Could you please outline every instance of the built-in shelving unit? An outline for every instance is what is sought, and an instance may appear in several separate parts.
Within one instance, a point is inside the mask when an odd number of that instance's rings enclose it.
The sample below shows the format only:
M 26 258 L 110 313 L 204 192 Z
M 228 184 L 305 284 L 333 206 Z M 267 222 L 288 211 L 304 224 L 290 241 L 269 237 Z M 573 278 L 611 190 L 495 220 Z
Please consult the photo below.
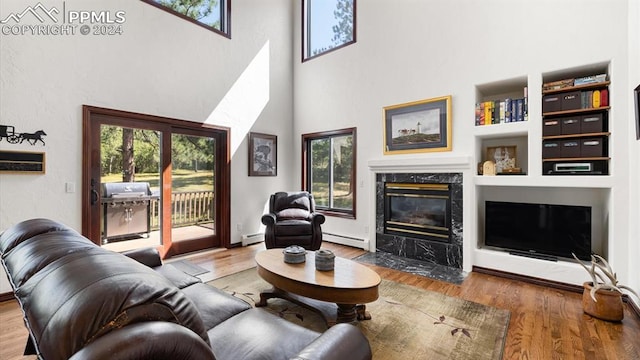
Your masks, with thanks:
M 548 84 L 558 84 L 556 88 L 548 88 L 543 85 L 542 94 L 542 163 L 543 175 L 609 175 L 609 156 L 608 141 L 610 134 L 608 127 L 609 99 L 609 89 L 610 81 L 606 80 L 607 74 L 603 72 L 597 80 L 593 75 L 580 74 L 575 78 L 571 77 L 547 83 L 545 78 L 543 81 Z M 573 81 L 579 81 L 586 76 L 593 81 L 587 84 L 574 85 Z
M 516 161 L 516 167 L 521 170 L 520 174 L 507 176 L 522 176 L 528 173 L 528 163 L 530 122 L 524 120 L 528 118 L 528 112 L 524 106 L 523 114 L 519 117 L 521 121 L 517 121 L 517 115 L 510 116 L 499 115 L 499 110 L 496 110 L 493 123 L 488 119 L 481 125 L 475 126 L 474 131 L 476 142 L 476 161 L 478 165 L 487 160 L 487 147 L 516 147 L 515 157 Z M 503 107 L 506 99 L 507 104 L 513 104 L 514 109 L 516 100 L 525 98 L 528 87 L 527 76 L 515 78 L 476 86 L 476 114 L 481 104 L 496 102 L 496 109 L 500 102 Z M 476 125 L 478 120 L 476 115 Z
M 607 62 L 543 73 L 533 73 L 509 79 L 476 85 L 476 103 L 510 97 L 522 97 L 524 87 L 528 88 L 528 121 L 502 123 L 473 126 L 474 145 L 473 163 L 480 164 L 485 161 L 488 147 L 503 146 L 517 146 L 516 165 L 523 170 L 521 174 L 488 176 L 476 175 L 473 180 L 476 208 L 472 210 L 474 233 L 477 243 L 473 250 L 475 266 L 483 267 L 570 283 L 584 278 L 581 268 L 570 261 L 561 260 L 555 263 L 543 260 L 525 258 L 510 255 L 506 252 L 484 247 L 485 200 L 592 206 L 593 212 L 592 251 L 606 255 L 612 217 L 614 177 L 610 176 L 614 169 L 609 168 L 610 157 L 609 138 L 613 130 L 608 125 L 608 118 L 612 105 L 608 104 L 597 108 L 550 111 L 543 111 L 542 101 L 545 95 L 556 93 L 560 95 L 574 91 L 587 91 L 596 88 L 609 88 L 609 63 Z M 579 140 L 600 139 L 607 148 L 598 156 L 553 157 L 543 156 L 545 142 L 557 140 Z M 551 134 L 543 134 L 545 120 L 576 116 L 582 118 L 591 114 L 602 115 L 603 127 L 598 131 Z M 574 161 L 603 161 L 607 163 L 607 171 L 605 175 L 588 174 L 577 176 L 573 174 L 556 174 L 549 176 L 545 170 L 551 164 L 558 162 L 565 163 Z M 606 83 L 581 85 L 557 90 L 542 90 L 543 83 L 572 78 L 584 77 L 598 74 L 608 74 Z

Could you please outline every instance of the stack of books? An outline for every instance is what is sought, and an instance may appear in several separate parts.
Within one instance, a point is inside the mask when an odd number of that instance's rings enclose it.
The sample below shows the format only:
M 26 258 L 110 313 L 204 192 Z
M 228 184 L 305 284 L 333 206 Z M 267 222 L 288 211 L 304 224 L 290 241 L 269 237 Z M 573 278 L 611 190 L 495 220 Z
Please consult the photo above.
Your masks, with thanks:
M 557 90 L 563 89 L 566 88 L 573 87 L 575 79 L 571 78 L 572 79 L 566 79 L 545 83 L 544 83 L 542 87 L 542 91 Z
M 478 126 L 505 123 L 528 121 L 528 102 L 527 89 L 525 86 L 524 91 L 524 98 L 509 98 L 498 100 L 492 100 L 476 103 L 475 108 L 475 125 Z
M 594 84 L 604 82 L 606 81 L 606 74 L 597 74 L 599 75 L 594 75 L 576 78 L 572 78 L 566 79 L 550 82 L 544 83 L 542 87 L 542 91 L 559 90 L 566 88 L 583 85 Z

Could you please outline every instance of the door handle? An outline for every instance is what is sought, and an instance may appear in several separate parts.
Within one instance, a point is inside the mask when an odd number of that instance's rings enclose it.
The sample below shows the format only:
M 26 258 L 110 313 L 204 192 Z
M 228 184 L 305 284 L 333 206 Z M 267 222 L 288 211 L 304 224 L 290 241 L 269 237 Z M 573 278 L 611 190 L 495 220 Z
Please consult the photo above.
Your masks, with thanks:
M 96 185 L 95 179 L 91 179 L 90 186 L 91 186 L 90 199 L 90 205 L 93 205 L 97 203 L 99 198 L 99 194 L 98 193 L 95 189 L 95 183 Z
M 94 189 L 91 189 L 91 200 L 90 198 L 91 205 L 93 205 L 97 203 L 99 196 L 98 192 Z

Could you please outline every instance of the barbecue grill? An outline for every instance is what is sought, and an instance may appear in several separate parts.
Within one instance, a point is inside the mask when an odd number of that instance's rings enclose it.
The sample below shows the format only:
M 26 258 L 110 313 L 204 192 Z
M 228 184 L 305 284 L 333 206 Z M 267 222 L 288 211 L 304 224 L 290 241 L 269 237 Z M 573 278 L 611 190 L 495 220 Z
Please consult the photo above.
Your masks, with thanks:
M 102 220 L 103 224 L 102 241 L 106 243 L 113 240 L 122 240 L 129 239 L 144 234 L 148 237 L 150 232 L 150 208 L 152 200 L 159 197 L 153 196 L 148 182 L 121 182 L 119 183 L 102 183 L 102 196 L 101 203 L 103 207 L 103 216 Z

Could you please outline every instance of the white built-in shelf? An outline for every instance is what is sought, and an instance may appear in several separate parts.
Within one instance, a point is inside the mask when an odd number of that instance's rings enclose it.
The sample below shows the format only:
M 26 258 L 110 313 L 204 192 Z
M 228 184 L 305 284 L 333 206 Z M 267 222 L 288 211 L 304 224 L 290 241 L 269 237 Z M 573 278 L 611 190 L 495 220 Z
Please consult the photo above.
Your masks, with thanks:
M 528 136 L 531 121 L 522 121 L 520 122 L 503 123 L 497 124 L 475 126 L 474 131 L 474 135 L 478 138 L 482 139 L 501 138 L 505 137 Z
M 613 180 L 610 175 L 596 176 L 566 176 L 556 175 L 550 176 L 516 175 L 478 176 L 474 176 L 474 181 L 477 186 L 500 186 L 531 187 L 586 188 L 598 188 L 605 189 L 613 187 Z

